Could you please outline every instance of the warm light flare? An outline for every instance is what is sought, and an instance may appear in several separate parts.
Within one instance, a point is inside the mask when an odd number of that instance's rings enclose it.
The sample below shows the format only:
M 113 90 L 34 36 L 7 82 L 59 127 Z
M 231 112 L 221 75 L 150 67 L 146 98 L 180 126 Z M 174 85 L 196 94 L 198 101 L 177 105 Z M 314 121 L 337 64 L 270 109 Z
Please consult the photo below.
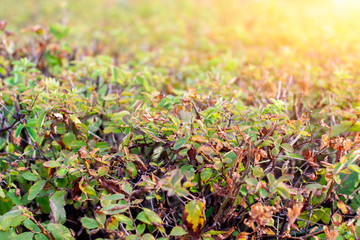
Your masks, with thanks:
M 357 11 L 355 12 L 359 13 L 360 5 L 360 0 L 333 0 L 336 10 L 341 11 L 345 13 L 348 12 L 352 12 Z

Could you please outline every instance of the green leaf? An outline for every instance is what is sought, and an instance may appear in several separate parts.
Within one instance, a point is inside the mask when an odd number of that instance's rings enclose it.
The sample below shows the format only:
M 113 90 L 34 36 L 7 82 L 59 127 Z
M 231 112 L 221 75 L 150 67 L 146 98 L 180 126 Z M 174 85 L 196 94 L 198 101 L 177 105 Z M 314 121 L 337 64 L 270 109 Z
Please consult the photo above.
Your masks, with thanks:
M 35 181 L 39 179 L 32 173 L 28 172 L 24 172 L 21 174 L 26 180 L 31 181 Z
M 88 229 L 94 229 L 99 227 L 99 226 L 98 222 L 94 219 L 86 217 L 82 217 L 84 218 L 81 218 L 81 222 L 84 227 Z
M 29 189 L 28 201 L 29 200 L 31 200 L 35 198 L 40 192 L 44 187 L 46 183 L 46 181 L 45 180 L 41 180 L 37 182 Z
M 282 183 L 278 184 L 277 188 L 276 188 L 278 192 L 283 198 L 288 199 L 291 197 L 289 189 L 286 184 L 280 184 Z
M 96 148 L 109 148 L 110 146 L 110 144 L 105 142 L 98 142 L 95 147 Z
M 24 155 L 28 156 L 32 156 L 34 152 L 34 147 L 31 145 L 29 145 L 25 147 L 24 151 Z
M 354 164 L 351 164 L 347 167 L 350 167 L 348 168 L 358 173 L 360 173 L 360 167 L 359 166 Z
M 109 173 L 109 168 L 104 166 L 100 166 L 102 167 L 99 167 L 98 172 L 99 176 L 103 176 Z
M 339 188 L 339 193 L 342 194 L 350 195 L 355 189 L 357 187 L 360 180 L 360 175 L 358 172 L 354 171 L 349 175 L 348 176 L 344 182 L 343 181 Z M 341 179 L 345 179 L 345 176 L 348 174 L 340 173 Z
M 280 151 L 279 148 L 275 147 L 274 147 L 271 152 L 273 156 L 277 156 L 278 155 Z
M 70 230 L 66 227 L 60 224 L 50 223 L 47 225 L 47 229 L 51 232 L 55 239 L 56 240 L 75 240 L 75 239 L 71 234 Z
M 27 217 L 23 215 L 22 214 L 22 210 L 18 208 L 20 208 L 20 206 L 14 206 L 11 210 L 4 214 L 5 215 L 0 216 L 0 230 L 4 231 L 8 231 L 10 227 L 16 227 L 20 225 L 23 221 L 27 219 Z
M 30 218 L 26 219 L 23 223 L 24 226 L 28 229 L 34 232 L 41 232 L 40 228 L 30 219 L 28 219 Z
M 144 211 L 143 211 L 139 213 L 136 218 L 137 219 L 147 224 L 151 224 L 151 222 L 147 217 Z
M 116 215 L 118 220 L 119 220 L 119 222 L 129 225 L 133 225 L 133 221 L 128 217 L 124 215 Z
M 36 142 L 37 136 L 37 135 L 34 129 L 30 127 L 26 127 L 27 130 L 29 135 L 33 142 Z
M 201 178 L 203 182 L 207 182 L 211 177 L 212 173 L 212 169 L 210 168 L 205 168 L 201 173 Z
M 89 185 L 84 183 L 83 186 L 83 188 L 86 194 L 97 197 L 97 194 L 93 187 Z
M 137 240 L 138 238 L 138 236 L 133 234 L 131 235 L 126 236 L 125 240 Z
M 171 115 L 169 115 L 169 117 L 176 127 L 178 129 L 180 129 L 180 120 L 177 118 Z
M 187 138 L 181 138 L 177 140 L 174 145 L 174 150 L 178 150 L 180 148 L 187 142 Z
M 108 218 L 106 222 L 106 228 L 107 230 L 114 231 L 114 230 L 118 229 L 119 225 L 119 222 L 117 218 L 115 217 L 117 216 L 113 216 L 109 218 Z
M 15 193 L 15 189 L 9 189 L 7 195 L 11 200 L 14 204 L 18 205 L 22 205 L 21 200 L 21 196 L 17 196 Z
M 51 168 L 60 167 L 61 165 L 61 163 L 57 161 L 53 160 L 51 160 L 46 162 L 42 165 L 49 168 Z
M 122 186 L 123 189 L 127 194 L 131 195 L 133 190 L 131 186 L 128 182 L 124 182 Z
M 343 121 L 339 124 L 335 125 L 331 128 L 331 136 L 333 137 L 341 134 L 345 132 L 345 131 L 350 132 L 359 132 L 360 130 L 360 122 L 356 122 L 355 125 L 353 122 L 349 121 Z
M 123 117 L 127 115 L 132 115 L 127 111 L 120 111 L 120 112 L 113 114 L 111 119 L 113 120 L 111 121 L 115 121 L 122 120 Z M 118 96 L 116 93 L 116 98 L 118 98 Z
M 154 236 L 148 233 L 144 234 L 141 238 L 141 240 L 155 240 Z
M 106 214 L 108 215 L 112 215 L 122 213 L 126 211 L 127 211 L 128 207 L 126 204 L 110 204 L 103 208 L 102 209 L 101 211 Z
M 139 235 L 143 234 L 144 230 L 145 232 L 146 224 L 142 223 L 144 224 L 138 224 L 136 227 L 137 232 Z
M 104 200 L 117 200 L 124 199 L 125 197 L 125 195 L 123 194 L 113 194 L 111 195 L 105 195 L 101 198 Z
M 31 240 L 33 237 L 35 233 L 31 232 L 26 232 L 22 233 L 18 235 L 11 239 L 16 240 Z
M 161 219 L 156 213 L 149 209 L 145 208 L 143 208 L 143 210 L 145 213 L 147 217 L 150 221 L 152 223 L 162 224 L 162 220 Z
M 6 196 L 1 186 L 0 187 L 0 197 L 2 198 L 6 198 Z
M 65 133 L 67 134 L 63 135 L 63 144 L 64 142 L 65 146 L 70 147 L 72 147 L 73 143 L 77 141 L 76 136 L 72 133 Z
M 182 236 L 188 233 L 180 226 L 177 226 L 173 228 L 170 233 L 170 236 Z
M 50 196 L 49 203 L 50 201 L 51 214 L 55 223 L 64 224 L 66 221 L 66 213 L 64 207 L 66 205 L 65 198 L 66 190 L 59 190 L 61 191 L 57 191 Z
M 36 127 L 36 123 L 37 119 L 28 119 L 26 125 L 26 127 Z
M 0 151 L 3 150 L 6 146 L 7 142 L 5 138 L 0 137 Z
M 118 79 L 118 69 L 116 67 L 112 66 L 111 67 L 111 73 L 114 81 L 117 81 Z
M 136 177 L 137 173 L 138 173 L 135 165 L 133 162 L 128 161 L 126 164 L 126 167 L 127 171 L 131 173 L 131 177 L 133 178 Z
M 69 33 L 69 28 L 66 26 L 58 23 L 56 24 L 50 25 L 50 30 L 51 34 L 55 36 L 55 38 L 60 39 L 66 37 Z
M 48 240 L 48 238 L 42 233 L 37 233 L 35 236 L 35 240 Z
M 310 189 L 322 189 L 324 186 L 318 183 L 312 183 L 305 186 L 307 187 L 305 188 Z
M 268 173 L 267 176 L 269 183 L 270 186 L 274 185 L 275 180 L 275 176 L 271 173 Z
M 24 127 L 24 125 L 22 124 L 18 126 L 15 131 L 15 136 L 13 137 L 17 138 L 20 134 L 22 130 Z
M 295 151 L 294 150 L 293 148 L 290 144 L 286 143 L 282 143 L 284 144 L 281 144 L 281 147 L 286 151 L 291 153 Z
M 42 127 L 44 123 L 46 115 L 46 112 L 44 112 L 40 114 L 36 122 L 36 127 L 38 132 L 40 132 L 40 130 Z

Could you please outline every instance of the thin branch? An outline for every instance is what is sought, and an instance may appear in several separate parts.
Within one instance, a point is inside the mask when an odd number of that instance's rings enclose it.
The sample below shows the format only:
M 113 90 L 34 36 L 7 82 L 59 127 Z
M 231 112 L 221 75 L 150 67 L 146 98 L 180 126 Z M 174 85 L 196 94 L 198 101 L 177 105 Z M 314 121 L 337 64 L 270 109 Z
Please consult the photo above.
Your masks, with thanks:
M 28 214 L 24 213 L 21 214 L 27 217 L 33 221 L 40 229 L 45 236 L 50 240 L 53 240 L 53 238 L 41 224 L 32 216 Z

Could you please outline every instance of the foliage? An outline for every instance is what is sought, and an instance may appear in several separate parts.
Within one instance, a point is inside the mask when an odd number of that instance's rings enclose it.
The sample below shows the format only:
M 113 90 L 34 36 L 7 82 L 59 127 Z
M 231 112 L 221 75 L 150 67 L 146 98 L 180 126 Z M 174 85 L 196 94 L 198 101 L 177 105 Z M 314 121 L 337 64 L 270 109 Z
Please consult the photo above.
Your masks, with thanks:
M 339 79 L 325 87 L 318 82 L 299 81 L 295 86 L 311 83 L 313 88 L 304 87 L 304 95 L 298 94 L 290 87 L 293 77 L 300 78 L 307 57 L 296 59 L 300 65 L 291 76 L 284 61 L 270 67 L 265 63 L 246 63 L 228 55 L 216 55 L 224 49 L 221 41 L 213 48 L 203 45 L 168 51 L 163 59 L 154 57 L 150 47 L 145 52 L 133 49 L 132 43 L 126 42 L 130 48 L 125 62 L 115 58 L 111 49 L 72 46 L 67 40 L 73 29 L 63 24 L 54 24 L 49 27 L 33 26 L 20 36 L 7 31 L 4 20 L 0 24 L 1 34 L 0 55 L 0 171 L 0 239 L 198 239 L 274 239 L 278 238 L 303 239 L 314 237 L 332 239 L 356 239 L 360 237 L 360 181 L 359 152 L 360 136 L 358 98 L 355 84 L 352 90 L 345 82 L 345 72 L 315 71 L 323 62 L 310 69 L 312 76 L 328 76 Z M 158 28 L 148 41 L 156 44 L 163 34 Z M 205 65 L 201 64 L 207 50 L 213 55 Z M 281 75 L 286 78 L 275 88 L 275 78 Z M 273 76 L 268 72 L 280 66 L 285 67 Z M 277 49 L 276 42 L 268 42 L 267 48 Z M 244 75 L 236 75 L 239 66 L 244 66 Z M 167 42 L 179 46 L 180 39 L 172 39 Z M 152 19 L 142 7 L 143 19 Z M 191 54 L 188 62 L 180 49 Z M 185 1 L 183 9 L 191 8 L 191 4 Z M 289 83 L 289 87 L 281 88 L 281 84 Z M 235 89 L 244 83 L 244 90 Z M 306 104 L 309 99 L 314 104 Z

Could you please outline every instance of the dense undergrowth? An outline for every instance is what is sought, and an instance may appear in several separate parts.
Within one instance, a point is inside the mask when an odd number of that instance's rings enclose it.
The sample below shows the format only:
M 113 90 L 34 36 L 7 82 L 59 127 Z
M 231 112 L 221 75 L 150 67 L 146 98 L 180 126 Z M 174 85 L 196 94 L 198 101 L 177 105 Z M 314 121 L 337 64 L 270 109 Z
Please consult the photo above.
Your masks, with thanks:
M 0 239 L 269 239 L 358 239 L 360 235 L 359 154 L 360 135 L 358 87 L 356 65 L 356 45 L 352 45 L 351 36 L 341 42 L 336 37 L 327 35 L 326 47 L 315 41 L 312 50 L 308 41 L 317 39 L 316 32 L 295 43 L 289 40 L 298 34 L 295 30 L 283 35 L 283 42 L 268 32 L 268 43 L 256 37 L 266 29 L 259 27 L 264 19 L 245 15 L 248 19 L 238 32 L 238 42 L 227 35 L 230 25 L 224 17 L 222 27 L 213 28 L 200 40 L 188 33 L 201 30 L 209 16 L 200 14 L 197 24 L 191 22 L 193 2 L 183 1 L 184 19 L 173 23 L 186 32 L 181 40 L 177 31 L 171 39 L 171 25 L 159 22 L 167 14 L 164 9 L 155 11 L 161 15 L 156 18 L 138 3 L 134 5 L 142 15 L 113 46 L 103 37 L 90 46 L 73 45 L 70 40 L 72 27 L 54 23 L 49 27 L 37 25 L 27 27 L 22 34 L 8 31 L 5 20 L 1 22 L 0 65 Z M 140 40 L 152 26 L 156 25 L 153 36 Z M 340 48 L 349 55 L 339 55 L 329 46 Z M 282 17 L 274 14 L 271 21 L 276 22 Z M 221 19 L 220 9 L 211 13 Z M 131 13 L 122 20 L 133 21 Z M 242 48 L 242 54 L 237 53 L 233 48 Z M 283 28 L 281 24 L 273 26 L 279 30 Z M 231 1 L 234 9 L 241 9 Z M 251 37 L 243 34 L 248 29 Z M 273 5 L 261 11 L 270 11 Z

